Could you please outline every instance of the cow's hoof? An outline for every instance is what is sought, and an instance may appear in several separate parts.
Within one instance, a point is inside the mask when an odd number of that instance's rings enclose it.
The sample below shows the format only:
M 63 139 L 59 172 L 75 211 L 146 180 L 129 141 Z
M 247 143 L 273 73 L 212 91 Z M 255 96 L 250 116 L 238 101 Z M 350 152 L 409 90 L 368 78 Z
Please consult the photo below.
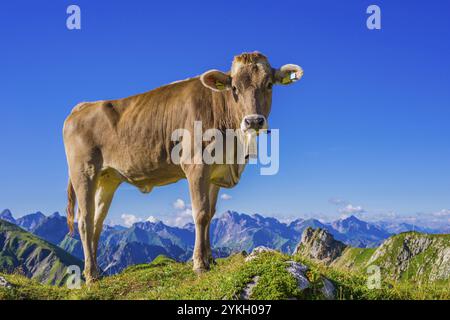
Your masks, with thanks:
M 209 270 L 211 265 L 216 265 L 216 264 L 215 260 L 211 257 L 210 257 L 205 260 L 203 262 L 207 269 Z
M 92 272 L 88 273 L 84 272 L 85 282 L 87 286 L 90 286 L 99 280 L 100 280 L 100 276 L 98 272 L 94 271 L 96 272 Z
M 208 270 L 208 268 L 204 267 L 197 267 L 199 268 L 194 268 L 193 271 L 198 275 L 200 275 L 206 273 Z
M 86 286 L 90 287 L 92 285 L 98 281 L 99 281 L 99 277 L 90 277 L 86 278 Z

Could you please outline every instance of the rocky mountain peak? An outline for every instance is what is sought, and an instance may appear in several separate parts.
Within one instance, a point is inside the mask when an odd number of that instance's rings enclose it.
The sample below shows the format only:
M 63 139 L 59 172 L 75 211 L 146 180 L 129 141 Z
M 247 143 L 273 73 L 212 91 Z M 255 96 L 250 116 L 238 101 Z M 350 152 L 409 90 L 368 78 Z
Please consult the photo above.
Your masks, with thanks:
M 228 210 L 224 212 L 221 217 L 223 219 L 238 219 L 240 216 L 241 215 L 237 212 L 229 210 Z
M 338 229 L 345 230 L 343 229 L 356 228 L 361 228 L 365 229 L 367 225 L 367 223 L 359 219 L 353 215 L 346 217 L 338 220 L 333 223 L 333 226 Z
M 159 221 L 153 221 L 155 222 L 149 221 L 146 221 L 142 222 L 138 222 L 133 225 L 144 230 L 150 230 L 156 232 L 164 229 L 167 227 L 163 222 Z
M 4 220 L 11 223 L 15 223 L 15 220 L 13 216 L 12 215 L 11 211 L 8 209 L 4 209 L 0 214 L 0 219 Z
M 41 223 L 47 218 L 42 212 L 38 211 L 37 212 L 26 215 L 21 217 L 16 220 L 16 224 L 22 228 L 28 231 L 32 231 Z
M 341 219 L 342 222 L 353 223 L 362 223 L 363 221 L 359 219 L 355 216 L 353 215 L 351 215 L 345 218 Z
M 304 231 L 301 237 L 301 241 L 296 248 L 294 253 L 302 255 L 314 260 L 329 264 L 339 257 L 342 253 L 347 247 L 344 243 L 336 240 L 334 238 L 327 230 L 319 228 L 315 229 L 308 227 Z
M 61 218 L 61 216 L 59 212 L 55 212 L 48 217 L 50 218 Z

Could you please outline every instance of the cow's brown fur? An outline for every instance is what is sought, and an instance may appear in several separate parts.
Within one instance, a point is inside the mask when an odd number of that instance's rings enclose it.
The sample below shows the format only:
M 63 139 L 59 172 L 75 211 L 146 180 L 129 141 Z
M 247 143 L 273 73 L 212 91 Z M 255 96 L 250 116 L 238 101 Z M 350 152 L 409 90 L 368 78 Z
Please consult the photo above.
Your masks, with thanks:
M 234 72 L 226 74 L 215 71 L 206 72 L 203 76 L 169 84 L 145 93 L 122 99 L 81 103 L 74 108 L 64 123 L 63 135 L 69 169 L 68 206 L 67 210 L 69 227 L 73 231 L 75 196 L 78 204 L 78 223 L 85 259 L 85 276 L 88 283 L 98 278 L 96 255 L 101 230 L 115 191 L 122 182 L 127 182 L 138 187 L 142 192 L 150 192 L 153 187 L 169 184 L 184 178 L 188 180 L 196 229 L 196 238 L 193 259 L 195 271 L 207 270 L 212 257 L 209 239 L 209 224 L 214 214 L 217 197 L 220 187 L 231 187 L 237 184 L 244 166 L 238 164 L 222 165 L 190 164 L 183 156 L 180 164 L 173 163 L 170 156 L 176 142 L 171 140 L 171 134 L 175 129 L 184 128 L 192 132 L 194 121 L 202 121 L 203 129 L 214 128 L 221 130 L 240 128 L 243 118 L 251 113 L 269 117 L 271 102 L 271 91 L 268 84 L 280 82 L 280 78 L 287 72 L 295 72 L 301 77 L 301 69 L 297 66 L 287 68 L 281 73 L 271 68 L 266 57 L 259 53 L 245 53 L 235 57 L 232 67 Z M 210 87 L 213 79 L 225 80 L 221 87 Z M 182 139 L 183 149 L 187 146 Z
M 235 56 L 233 62 L 234 63 L 253 64 L 261 62 L 268 64 L 268 60 L 266 56 L 258 52 L 253 52 L 251 53 L 245 53 Z

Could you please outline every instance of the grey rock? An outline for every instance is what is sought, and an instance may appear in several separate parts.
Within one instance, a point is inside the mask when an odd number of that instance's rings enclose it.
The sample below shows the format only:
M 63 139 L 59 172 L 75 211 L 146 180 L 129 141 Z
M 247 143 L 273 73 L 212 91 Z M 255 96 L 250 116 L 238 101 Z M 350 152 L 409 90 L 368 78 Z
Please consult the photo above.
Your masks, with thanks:
M 299 289 L 299 290 L 303 290 L 309 287 L 310 287 L 310 283 L 305 274 L 305 273 L 308 269 L 307 267 L 299 263 L 292 261 L 287 261 L 288 267 L 287 265 L 287 270 L 297 281 L 297 285 Z
M 0 287 L 3 288 L 8 288 L 8 289 L 13 287 L 12 284 L 9 283 L 4 277 L 0 276 Z
M 259 246 L 255 248 L 254 248 L 252 252 L 245 258 L 245 262 L 251 261 L 252 260 L 258 257 L 258 255 L 264 252 L 276 252 L 276 250 L 272 249 L 263 246 Z
M 329 280 L 325 278 L 322 279 L 323 285 L 321 289 L 321 293 L 322 293 L 324 298 L 328 300 L 332 300 L 336 299 L 336 289 L 332 282 Z
M 256 277 L 253 277 L 252 281 L 248 283 L 241 293 L 240 295 L 240 299 L 243 300 L 248 300 L 251 296 L 252 292 L 254 288 L 258 283 L 260 277 L 258 276 L 254 276 Z
M 297 281 L 298 290 L 302 291 L 306 289 L 311 287 L 311 283 L 306 276 L 306 272 L 308 271 L 308 267 L 300 263 L 293 261 L 287 261 L 286 264 L 288 265 L 287 270 Z M 335 299 L 336 295 L 336 289 L 332 282 L 327 279 L 322 277 L 322 285 L 320 289 L 320 293 L 322 294 L 324 299 L 331 300 Z
M 430 280 L 433 281 L 448 279 L 450 278 L 450 247 L 444 247 L 446 248 L 441 248 L 436 257 L 435 263 L 433 264 L 433 268 L 431 272 L 430 273 Z
M 300 271 L 304 273 L 304 272 L 308 271 L 308 267 L 300 263 L 293 261 L 286 261 L 286 264 L 288 264 L 288 268 L 292 268 Z

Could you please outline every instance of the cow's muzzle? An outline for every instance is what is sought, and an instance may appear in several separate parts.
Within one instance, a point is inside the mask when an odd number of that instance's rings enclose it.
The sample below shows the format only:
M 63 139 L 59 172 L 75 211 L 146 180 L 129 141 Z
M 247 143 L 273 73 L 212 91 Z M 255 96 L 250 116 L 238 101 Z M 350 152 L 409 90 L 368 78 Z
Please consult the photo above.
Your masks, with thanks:
M 262 129 L 266 129 L 267 127 L 267 121 L 264 115 L 254 114 L 252 115 L 248 115 L 244 117 L 241 123 L 241 130 L 245 132 L 251 129 L 258 131 Z

